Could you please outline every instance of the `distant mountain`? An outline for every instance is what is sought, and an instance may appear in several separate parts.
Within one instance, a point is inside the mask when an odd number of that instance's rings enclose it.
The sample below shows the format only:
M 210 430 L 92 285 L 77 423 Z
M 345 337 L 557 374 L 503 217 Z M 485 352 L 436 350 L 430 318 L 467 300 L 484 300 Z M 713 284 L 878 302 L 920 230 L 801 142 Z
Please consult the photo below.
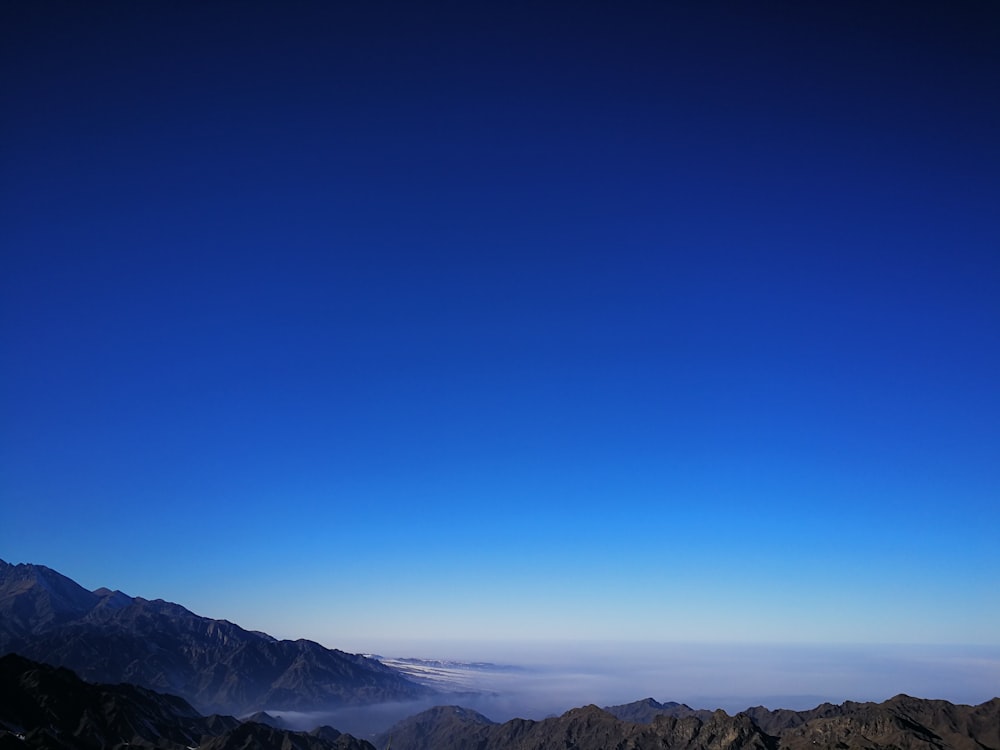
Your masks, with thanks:
M 418 750 L 422 748 L 444 748 L 455 747 L 455 740 L 459 737 L 474 737 L 478 738 L 482 735 L 476 730 L 497 726 L 494 722 L 478 712 L 457 706 L 438 706 L 402 720 L 395 725 L 389 731 L 375 738 L 376 747 L 386 747 L 392 745 L 398 748 L 409 750 Z
M 415 682 L 439 691 L 453 694 L 453 700 L 458 700 L 458 695 L 484 694 L 482 677 L 491 674 L 521 672 L 523 668 L 511 665 L 503 665 L 486 662 L 468 662 L 449 660 L 432 660 L 413 658 L 388 658 L 372 655 L 371 657 L 403 674 Z
M 342 734 L 328 727 L 322 727 L 311 732 L 295 732 L 278 729 L 262 724 L 248 722 L 235 729 L 220 736 L 209 739 L 198 746 L 197 750 L 376 750 L 371 744 L 347 734 Z
M 642 724 L 620 720 L 610 713 L 592 705 L 574 709 L 558 717 L 536 721 L 516 719 L 500 724 L 493 723 L 481 715 L 455 707 L 436 708 L 400 722 L 375 741 L 380 746 L 391 741 L 393 747 L 403 750 L 463 750 L 470 747 L 479 750 L 541 750 L 546 749 L 605 750 L 609 748 L 638 750 L 775 750 L 774 739 L 766 735 L 745 715 L 731 717 L 719 710 L 706 721 L 693 717 L 682 718 L 658 716 L 652 724 Z
M 280 715 L 274 716 L 264 711 L 260 711 L 244 718 L 243 721 L 261 724 L 278 729 L 290 729 L 292 728 Z
M 657 716 L 670 716 L 678 718 L 693 716 L 706 720 L 712 717 L 713 711 L 698 709 L 693 709 L 685 704 L 674 702 L 660 703 L 652 698 L 648 698 L 627 704 L 605 707 L 605 711 L 622 720 L 637 723 L 652 723 Z
M 595 706 L 574 709 L 559 717 L 535 721 L 516 719 L 498 725 L 473 712 L 455 707 L 436 708 L 400 722 L 375 741 L 381 746 L 389 741 L 399 750 L 566 750 L 604 750 L 611 747 L 620 750 L 1000 750 L 1000 697 L 978 706 L 955 705 L 947 702 L 899 696 L 880 704 L 848 702 L 839 706 L 828 704 L 802 712 L 758 708 L 731 716 L 720 710 L 713 712 L 696 711 L 680 704 L 658 704 L 651 699 L 615 707 L 620 713 L 645 716 L 648 710 L 662 710 L 649 721 L 628 721 Z M 673 717 L 669 712 L 686 710 L 691 714 Z
M 770 710 L 762 706 L 748 708 L 745 712 L 767 733 L 777 735 L 785 731 L 802 725 L 814 719 L 845 716 L 855 710 L 860 704 L 849 701 L 839 705 L 828 703 L 824 703 L 812 709 L 801 711 L 796 711 L 785 709 Z
M 326 726 L 308 733 L 293 732 L 251 722 L 242 723 L 233 717 L 221 716 L 202 717 L 182 698 L 161 694 L 130 684 L 104 685 L 85 683 L 69 670 L 33 662 L 17 655 L 0 656 L 0 748 L 15 747 L 25 750 L 60 748 L 68 750 L 124 747 L 157 748 L 161 750 L 244 750 L 278 748 L 293 750 L 375 750 L 370 744 Z
M 974 707 L 900 695 L 882 703 L 825 704 L 809 711 L 771 711 L 759 707 L 732 717 L 720 710 L 706 717 L 657 715 L 648 723 L 625 721 L 593 705 L 574 709 L 558 717 L 535 721 L 516 719 L 499 724 L 473 711 L 456 706 L 438 707 L 405 719 L 376 740 L 378 748 L 390 746 L 399 750 L 761 750 L 1000 750 L 1000 697 Z M 33 662 L 13 653 L 0 658 L 0 750 L 75 749 L 140 747 L 177 750 L 376 750 L 371 744 L 324 726 L 307 733 L 223 716 L 201 716 L 186 700 L 136 686 L 88 684 L 68 670 Z M 671 711 L 681 704 L 659 704 Z M 256 717 L 277 724 L 270 715 Z M 631 705 L 656 703 L 648 700 Z
M 179 605 L 159 600 L 148 600 L 105 589 L 88 591 L 60 573 L 43 566 L 27 564 L 13 565 L 0 560 L 0 654 L 16 652 L 31 659 L 72 669 L 86 681 L 106 683 L 127 682 L 182 696 L 203 712 L 243 715 L 260 710 L 329 710 L 340 706 L 420 699 L 436 693 L 375 660 L 326 648 L 314 642 L 279 640 L 263 633 L 248 631 L 230 622 L 200 617 Z

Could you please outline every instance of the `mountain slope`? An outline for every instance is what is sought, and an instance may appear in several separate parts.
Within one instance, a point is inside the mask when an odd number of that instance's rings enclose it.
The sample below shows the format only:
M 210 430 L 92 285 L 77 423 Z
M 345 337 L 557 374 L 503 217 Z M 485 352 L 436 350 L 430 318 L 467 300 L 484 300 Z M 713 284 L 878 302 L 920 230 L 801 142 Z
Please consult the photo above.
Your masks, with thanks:
M 563 750 L 570 747 L 576 750 L 844 750 L 1000 750 L 1000 697 L 977 706 L 956 705 L 946 702 L 898 696 L 881 704 L 847 702 L 839 706 L 828 704 L 803 712 L 757 708 L 731 716 L 722 711 L 696 711 L 678 704 L 659 704 L 650 699 L 614 708 L 622 713 L 647 716 L 648 712 L 666 708 L 649 721 L 635 722 L 621 719 L 595 706 L 574 709 L 559 717 L 537 721 L 517 719 L 498 725 L 471 711 L 455 707 L 437 708 L 402 721 L 376 740 L 380 746 L 388 743 L 401 750 Z M 684 716 L 669 715 L 670 711 L 686 712 Z
M 202 717 L 184 700 L 175 696 L 164 695 L 133 685 L 93 685 L 83 682 L 71 671 L 34 662 L 14 654 L 0 657 L 0 726 L 23 735 L 28 747 L 95 747 L 125 743 L 158 743 L 164 746 L 186 747 L 198 744 L 202 736 L 232 730 L 240 724 L 231 717 Z
M 660 703 L 652 698 L 647 698 L 642 700 L 620 705 L 605 707 L 604 710 L 622 720 L 637 723 L 652 723 L 657 716 L 671 716 L 679 718 L 694 716 L 705 720 L 714 715 L 712 711 L 700 709 L 693 709 L 685 704 L 674 702 Z
M 516 719 L 497 725 L 477 713 L 454 707 L 433 709 L 399 723 L 377 740 L 377 744 L 387 744 L 391 738 L 392 746 L 404 750 L 460 750 L 466 748 L 481 750 L 536 750 L 566 748 L 581 750 L 605 750 L 611 748 L 628 750 L 775 750 L 775 740 L 763 733 L 744 715 L 731 717 L 719 710 L 704 721 L 696 717 L 658 716 L 651 725 L 623 721 L 594 705 L 571 710 L 559 717 L 535 721 Z
M 64 748 L 68 750 L 115 747 L 154 747 L 163 750 L 213 750 L 283 748 L 298 750 L 374 750 L 370 744 L 325 726 L 309 734 L 279 729 L 251 722 L 242 723 L 229 716 L 202 717 L 182 698 L 161 694 L 130 684 L 106 685 L 85 683 L 69 670 L 37 663 L 11 654 L 0 658 L 0 747 L 39 748 Z
M 199 746 L 199 750 L 374 750 L 373 746 L 369 743 L 346 734 L 342 734 L 328 727 L 324 727 L 309 733 L 288 731 L 257 723 L 247 722 L 237 728 L 219 736 L 209 739 Z
M 71 580 L 44 566 L 28 565 L 11 565 L 0 560 L 0 649 L 8 651 L 8 644 L 75 619 L 96 606 L 102 598 L 97 593 L 88 591 Z
M 863 750 L 867 748 L 892 748 L 896 750 L 1000 750 L 1000 697 L 976 706 L 955 705 L 945 701 L 920 699 L 900 695 L 882 703 L 845 703 L 841 715 L 833 715 L 833 711 L 781 732 L 781 747 L 790 750 Z
M 241 715 L 259 710 L 327 710 L 340 706 L 416 699 L 435 693 L 375 660 L 326 648 L 310 640 L 280 641 L 262 633 L 248 631 L 230 622 L 200 617 L 179 605 L 159 600 L 148 600 L 105 589 L 90 592 L 54 570 L 38 565 L 13 565 L 0 561 L 0 654 L 15 652 L 36 660 L 74 670 L 85 680 L 104 683 L 129 682 L 155 690 L 181 695 L 205 713 L 223 712 Z
M 376 738 L 375 743 L 378 747 L 394 746 L 411 750 L 422 748 L 433 748 L 450 747 L 457 737 L 474 737 L 478 739 L 485 734 L 480 730 L 496 725 L 491 720 L 475 711 L 457 706 L 438 706 L 409 717 L 397 723 L 387 732 Z

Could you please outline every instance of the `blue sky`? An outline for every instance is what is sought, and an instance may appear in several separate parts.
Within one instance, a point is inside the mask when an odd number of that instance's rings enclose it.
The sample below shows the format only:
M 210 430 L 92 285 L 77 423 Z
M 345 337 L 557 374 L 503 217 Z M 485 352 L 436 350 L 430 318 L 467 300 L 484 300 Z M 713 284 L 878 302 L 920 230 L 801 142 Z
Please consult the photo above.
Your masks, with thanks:
M 1000 222 L 1000 15 L 991 3 L 580 3 L 376 4 L 6 4 L 3 13 L 0 455 L 0 558 L 49 565 L 92 588 L 105 585 L 274 633 L 362 652 L 418 642 L 622 641 L 1000 644 Z

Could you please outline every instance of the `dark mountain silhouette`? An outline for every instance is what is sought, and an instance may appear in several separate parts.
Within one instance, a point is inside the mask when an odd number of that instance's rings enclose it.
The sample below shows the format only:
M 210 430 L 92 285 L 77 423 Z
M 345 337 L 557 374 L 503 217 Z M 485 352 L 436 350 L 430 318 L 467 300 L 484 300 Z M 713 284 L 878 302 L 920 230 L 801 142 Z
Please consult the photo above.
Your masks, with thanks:
M 375 738 L 375 746 L 382 747 L 392 745 L 398 748 L 436 748 L 453 747 L 454 737 L 469 736 L 480 737 L 477 728 L 485 728 L 497 725 L 479 712 L 457 706 L 438 706 L 397 722 L 389 731 Z
M 220 736 L 212 738 L 198 746 L 198 750 L 375 750 L 371 744 L 347 734 L 342 734 L 329 727 L 322 727 L 308 733 L 277 729 L 264 724 L 248 722 Z
M 651 697 L 642 700 L 620 705 L 605 707 L 604 710 L 622 720 L 637 723 L 652 723 L 656 716 L 672 716 L 678 718 L 693 716 L 706 720 L 712 716 L 714 712 L 702 709 L 693 709 L 685 704 L 674 702 L 659 703 Z
M 0 658 L 0 724 L 7 730 L 23 734 L 28 747 L 94 747 L 131 742 L 161 743 L 186 746 L 197 745 L 202 736 L 228 731 L 240 724 L 231 717 L 204 718 L 181 698 L 161 694 L 133 685 L 91 685 L 82 681 L 71 671 L 33 662 L 17 655 L 11 654 Z
M 242 721 L 263 724 L 278 729 L 289 729 L 291 728 L 285 720 L 280 715 L 274 716 L 264 711 L 260 711 L 244 718 Z
M 801 724 L 779 730 L 782 748 L 790 750 L 863 750 L 873 747 L 900 750 L 997 750 L 1000 746 L 1000 697 L 976 706 L 955 705 L 946 701 L 918 699 L 903 694 L 882 703 L 846 703 L 839 707 L 823 706 L 803 713 L 813 715 Z
M 183 696 L 202 712 L 244 714 L 260 710 L 328 710 L 340 706 L 411 700 L 435 694 L 431 688 L 416 684 L 394 669 L 369 658 L 326 648 L 309 640 L 277 640 L 263 633 L 247 631 L 231 622 L 200 617 L 179 605 L 160 600 L 149 600 L 106 589 L 87 591 L 72 580 L 42 565 L 13 565 L 0 561 L 0 654 L 14 652 L 44 663 L 70 668 L 87 681 L 106 683 L 129 682 L 162 692 Z
M 397 750 L 786 750 L 1000 750 L 1000 697 L 974 707 L 901 695 L 881 703 L 825 704 L 809 711 L 771 711 L 759 707 L 732 717 L 720 710 L 706 717 L 657 715 L 648 723 L 625 721 L 593 705 L 574 709 L 558 717 L 535 721 L 516 719 L 499 724 L 473 711 L 455 706 L 438 707 L 401 721 L 376 741 L 379 748 L 390 745 Z M 325 726 L 306 733 L 223 716 L 202 716 L 185 700 L 129 684 L 103 685 L 85 683 L 69 670 L 43 665 L 13 654 L 0 657 L 0 749 L 145 747 L 166 750 L 245 750 L 279 748 L 294 750 L 374 750 L 373 745 Z M 678 710 L 678 704 L 659 704 L 668 710 Z M 765 733 L 758 720 L 772 729 Z
M 761 732 L 746 715 L 731 717 L 720 711 L 714 712 L 706 722 L 694 717 L 679 718 L 660 715 L 650 725 L 624 721 L 594 705 L 574 709 L 558 717 L 536 721 L 516 719 L 497 725 L 479 714 L 455 707 L 437 708 L 402 721 L 375 741 L 381 746 L 391 739 L 392 747 L 402 750 L 456 750 L 467 748 L 479 750 L 541 750 L 545 748 L 575 748 L 579 750 L 603 750 L 610 748 L 641 750 L 648 748 L 682 750 L 775 750 L 775 740 Z
M 37 748 L 64 748 L 68 750 L 132 746 L 165 750 L 251 748 L 286 748 L 300 750 L 374 750 L 370 744 L 324 726 L 310 733 L 292 732 L 252 722 L 241 722 L 230 716 L 202 716 L 184 699 L 128 684 L 106 685 L 86 683 L 69 670 L 33 662 L 15 654 L 0 657 L 0 748 L 17 747 L 26 750 Z
M 496 725 L 480 715 L 455 707 L 437 708 L 402 721 L 375 741 L 381 746 L 391 739 L 393 749 L 403 750 L 539 750 L 573 748 L 577 750 L 833 750 L 1000 750 L 1000 697 L 978 706 L 955 705 L 944 701 L 924 700 L 901 695 L 882 703 L 825 704 L 809 711 L 770 711 L 760 707 L 731 716 L 722 711 L 704 712 L 673 703 L 659 704 L 651 699 L 612 708 L 625 715 L 645 716 L 659 709 L 650 721 L 629 721 L 594 706 L 575 709 L 557 718 L 534 721 L 517 719 Z M 689 713 L 676 717 L 670 712 Z
M 227 622 L 200 617 L 173 603 L 132 597 L 108 589 L 86 590 L 64 576 L 43 566 L 0 563 L 0 653 L 9 653 L 0 659 L 0 748 L 86 748 L 131 746 L 177 750 L 196 747 L 205 750 L 284 748 L 291 750 L 374 750 L 370 744 L 325 726 L 308 733 L 289 731 L 277 715 L 257 714 L 258 721 L 240 722 L 229 716 L 203 716 L 199 711 L 245 714 L 266 709 L 304 711 L 439 695 L 374 660 L 325 648 L 310 641 L 281 641 Z M 758 706 L 735 715 L 649 699 L 603 709 L 591 705 L 540 721 L 518 719 L 498 724 L 471 710 L 455 706 L 438 707 L 405 719 L 376 740 L 397 750 L 608 750 L 1000 750 L 1000 697 L 974 707 L 900 695 L 882 703 L 822 704 L 808 711 L 771 710 Z
M 762 706 L 748 708 L 745 712 L 766 732 L 777 735 L 816 719 L 846 716 L 856 711 L 865 704 L 848 701 L 842 704 L 823 703 L 812 709 L 797 711 L 786 709 L 770 710 Z

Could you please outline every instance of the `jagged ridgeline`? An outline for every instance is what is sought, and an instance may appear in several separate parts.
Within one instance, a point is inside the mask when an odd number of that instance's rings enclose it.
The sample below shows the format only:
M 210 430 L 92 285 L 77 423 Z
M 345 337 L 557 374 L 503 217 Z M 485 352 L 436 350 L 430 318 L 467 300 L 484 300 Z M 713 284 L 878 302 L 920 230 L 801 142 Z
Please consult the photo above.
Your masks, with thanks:
M 326 648 L 310 640 L 279 640 L 263 633 L 248 631 L 230 622 L 200 617 L 179 605 L 160 600 L 149 600 L 102 588 L 90 592 L 62 574 L 43 566 L 28 564 L 12 565 L 0 560 L 0 654 L 14 653 L 55 666 L 70 668 L 86 681 L 104 683 L 127 682 L 183 697 L 202 712 L 243 715 L 266 709 L 309 711 L 426 698 L 435 692 L 373 659 Z
M 220 716 L 201 717 L 185 700 L 130 685 L 95 685 L 83 682 L 70 671 L 39 664 L 15 655 L 0 657 L 0 749 L 154 747 L 163 750 L 241 750 L 274 748 L 284 750 L 374 750 L 390 746 L 395 750 L 713 750 L 1000 750 L 1000 698 L 974 707 L 899 696 L 883 703 L 824 704 L 810 711 L 771 711 L 758 707 L 731 717 L 722 711 L 702 712 L 677 704 L 657 704 L 650 700 L 604 709 L 592 706 L 574 709 L 559 717 L 537 721 L 517 719 L 500 724 L 470 710 L 456 706 L 438 707 L 401 721 L 373 744 L 323 726 L 308 732 L 295 732 L 261 723 Z M 615 716 L 651 710 L 645 721 L 630 721 Z
M 202 716 L 184 699 L 128 684 L 105 685 L 84 683 L 70 670 L 43 665 L 13 654 L 0 657 L 0 749 L 17 748 L 21 750 L 58 748 L 85 750 L 124 747 L 158 748 L 162 750 L 230 750 L 256 748 L 285 748 L 292 750 L 376 750 L 369 743 L 341 733 L 330 727 L 320 727 L 310 732 L 293 732 L 254 722 L 242 722 L 230 716 Z
M 518 719 L 498 724 L 475 712 L 457 707 L 439 707 L 400 722 L 376 741 L 376 745 L 391 740 L 394 750 L 592 750 L 845 750 L 1000 750 L 1000 698 L 977 706 L 955 705 L 945 701 L 916 699 L 901 695 L 883 703 L 845 703 L 838 706 L 826 704 L 809 711 L 770 710 L 758 707 L 731 717 L 723 711 L 697 711 L 681 704 L 657 704 L 652 699 L 606 709 L 588 706 L 571 710 L 559 717 L 536 721 Z M 642 721 L 622 720 L 621 715 L 644 716 Z
M 974 707 L 901 695 L 881 703 L 824 704 L 807 711 L 748 709 L 735 715 L 649 699 L 612 707 L 585 706 L 545 720 L 515 719 L 501 723 L 461 706 L 439 706 L 401 721 L 371 743 L 326 726 L 298 733 L 262 710 L 306 711 L 419 699 L 440 700 L 444 695 L 409 680 L 400 672 L 371 659 L 325 648 L 311 641 L 282 641 L 223 621 L 199 617 L 177 604 L 128 596 L 108 589 L 87 590 L 46 566 L 0 564 L 0 749 L 150 747 L 171 750 L 198 749 L 373 750 L 391 745 L 392 750 L 864 750 L 1000 750 L 1000 697 Z M 252 715 L 243 721 L 221 714 Z

